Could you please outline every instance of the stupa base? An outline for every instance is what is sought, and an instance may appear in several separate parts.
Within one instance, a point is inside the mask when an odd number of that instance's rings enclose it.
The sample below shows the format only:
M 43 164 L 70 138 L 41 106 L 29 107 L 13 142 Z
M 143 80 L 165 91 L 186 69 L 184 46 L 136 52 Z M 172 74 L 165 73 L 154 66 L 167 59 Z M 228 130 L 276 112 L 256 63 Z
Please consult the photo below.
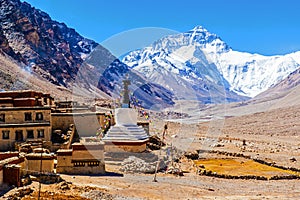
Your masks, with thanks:
M 132 152 L 137 153 L 144 152 L 146 149 L 146 145 L 148 140 L 143 140 L 141 141 L 105 141 L 105 145 L 104 146 L 105 152 Z

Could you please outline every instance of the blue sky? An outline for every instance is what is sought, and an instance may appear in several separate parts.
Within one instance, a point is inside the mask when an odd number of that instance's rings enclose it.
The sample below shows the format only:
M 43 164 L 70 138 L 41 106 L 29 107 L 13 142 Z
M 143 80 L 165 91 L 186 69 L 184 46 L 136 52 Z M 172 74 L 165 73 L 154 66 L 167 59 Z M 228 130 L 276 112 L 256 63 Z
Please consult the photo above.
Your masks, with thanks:
M 296 0 L 215 0 L 183 0 L 179 1 L 175 0 L 130 0 L 128 1 L 122 0 L 24 0 L 34 6 L 46 12 L 55 20 L 66 23 L 70 27 L 74 28 L 82 35 L 95 41 L 100 43 L 114 35 L 131 29 L 147 27 L 157 27 L 170 29 L 181 32 L 187 31 L 198 25 L 202 25 L 211 32 L 215 33 L 219 36 L 230 46 L 235 50 L 244 51 L 266 55 L 284 54 L 300 50 L 300 1 Z

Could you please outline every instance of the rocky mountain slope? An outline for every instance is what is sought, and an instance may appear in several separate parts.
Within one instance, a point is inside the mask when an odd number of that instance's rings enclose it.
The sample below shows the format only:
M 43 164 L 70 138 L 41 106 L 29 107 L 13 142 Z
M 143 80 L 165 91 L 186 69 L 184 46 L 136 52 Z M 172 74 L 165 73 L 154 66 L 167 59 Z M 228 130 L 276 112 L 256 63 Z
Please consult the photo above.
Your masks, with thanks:
M 175 90 L 184 91 L 190 87 L 203 86 L 203 82 L 209 85 L 219 85 L 225 89 L 227 95 L 232 95 L 233 92 L 243 96 L 253 97 L 273 86 L 285 78 L 291 73 L 300 67 L 299 52 L 281 56 L 266 56 L 235 51 L 231 48 L 219 37 L 215 34 L 211 33 L 201 26 L 199 26 L 187 32 L 165 37 L 157 41 L 150 46 L 143 49 L 131 52 L 123 58 L 123 62 L 140 72 L 141 72 L 151 80 L 163 85 L 166 85 Z M 164 81 L 162 74 L 169 74 L 171 80 Z M 213 94 L 216 92 L 210 89 L 210 93 Z
M 6 90 L 19 90 L 23 89 L 32 90 L 42 91 L 46 93 L 50 93 L 55 99 L 59 99 L 64 100 L 72 95 L 72 90 L 67 88 L 50 83 L 46 80 L 42 78 L 38 78 L 38 76 L 32 72 L 27 71 L 17 62 L 9 56 L 2 52 L 0 55 L 0 85 L 1 91 Z M 74 95 L 74 99 L 81 98 L 75 95 Z
M 116 88 L 121 88 L 122 80 L 127 73 L 135 75 L 132 77 L 133 86 L 136 82 L 140 82 L 133 90 L 140 99 L 147 100 L 147 107 L 152 106 L 151 101 L 164 105 L 172 104 L 172 94 L 160 85 L 150 83 L 144 78 L 136 72 L 131 72 L 127 66 L 121 62 L 106 49 L 94 41 L 85 38 L 78 34 L 75 30 L 68 27 L 63 23 L 53 21 L 48 14 L 33 7 L 28 3 L 17 0 L 0 0 L 1 4 L 0 9 L 0 50 L 3 54 L 4 58 L 8 58 L 15 61 L 20 66 L 19 70 L 30 74 L 31 78 L 35 77 L 41 80 L 45 80 L 55 85 L 82 96 L 92 98 L 96 97 L 107 98 L 111 98 L 106 94 L 113 96 L 121 93 Z M 16 88 L 12 82 L 4 74 L 2 78 L 3 83 L 11 86 L 1 88 L 6 90 L 13 89 L 29 89 L 25 84 L 20 84 Z M 146 86 L 149 86 L 148 90 L 140 89 Z M 29 83 L 33 88 L 37 88 Z M 108 94 L 103 93 L 103 90 Z
M 272 108 L 277 108 L 293 106 L 298 105 L 300 104 L 300 69 L 297 69 L 297 70 L 293 72 L 284 79 L 278 83 L 267 90 L 261 93 L 250 101 L 251 102 L 267 102 L 272 105 Z
M 122 81 L 127 75 L 132 82 L 131 91 L 149 108 L 156 108 L 173 105 L 175 99 L 199 100 L 203 103 L 221 103 L 235 101 L 243 101 L 260 93 L 275 85 L 288 76 L 292 72 L 300 68 L 300 52 L 282 56 L 265 56 L 234 51 L 218 36 L 209 32 L 202 27 L 196 27 L 192 30 L 181 34 L 167 36 L 157 41 L 150 46 L 140 50 L 131 52 L 120 61 L 105 48 L 93 41 L 80 36 L 74 29 L 69 28 L 63 23 L 53 21 L 49 15 L 18 0 L 0 0 L 0 51 L 3 55 L 3 59 L 8 58 L 20 67 L 20 70 L 30 74 L 40 80 L 45 80 L 57 86 L 83 96 L 111 98 L 107 95 L 117 98 L 122 91 Z M 11 84 L 12 79 L 2 74 L 2 89 L 18 89 L 29 88 L 24 84 Z
M 68 85 L 76 75 L 78 69 L 83 62 L 83 60 L 98 44 L 81 36 L 73 29 L 69 28 L 63 23 L 61 23 L 51 20 L 48 14 L 32 7 L 25 2 L 23 3 L 18 0 L 1 0 L 0 15 L 1 38 L 3 48 L 6 53 L 26 65 L 27 70 L 31 70 L 55 84 L 64 86 L 68 86 Z
M 174 94 L 170 91 L 164 87 L 160 85 L 150 81 L 138 72 L 130 68 L 119 60 L 113 57 L 109 60 L 108 58 L 104 63 L 102 58 L 103 54 L 102 49 L 97 47 L 87 58 L 85 62 L 79 71 L 77 77 L 80 78 L 84 73 L 83 77 L 87 76 L 96 81 L 98 77 L 97 88 L 98 88 L 111 96 L 115 99 L 121 98 L 122 91 L 123 87 L 123 80 L 128 78 L 131 82 L 129 88 L 133 95 L 138 99 L 140 104 L 144 107 L 154 109 L 159 109 L 163 107 L 169 106 L 174 104 Z M 94 67 L 99 70 L 96 78 L 94 74 L 85 73 L 88 72 L 90 67 Z

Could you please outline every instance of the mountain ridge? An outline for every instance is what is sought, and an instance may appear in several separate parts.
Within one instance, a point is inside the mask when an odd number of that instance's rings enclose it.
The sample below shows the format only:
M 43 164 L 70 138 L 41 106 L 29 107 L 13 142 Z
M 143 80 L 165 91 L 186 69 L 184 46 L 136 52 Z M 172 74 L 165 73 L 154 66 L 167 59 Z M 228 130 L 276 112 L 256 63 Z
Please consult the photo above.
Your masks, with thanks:
M 166 106 L 173 103 L 171 99 L 172 94 L 161 86 L 149 82 L 136 72 L 132 72 L 126 65 L 122 63 L 106 49 L 94 41 L 83 37 L 76 32 L 75 29 L 69 28 L 66 24 L 52 20 L 48 14 L 40 10 L 36 9 L 29 4 L 18 0 L 0 0 L 1 4 L 0 9 L 0 44 L 2 55 L 8 55 L 18 63 L 20 72 L 23 71 L 29 74 L 31 79 L 35 78 L 50 82 L 51 86 L 53 85 L 69 91 L 68 95 L 79 95 L 90 98 L 111 98 L 111 96 L 119 94 L 122 80 L 127 72 L 133 76 L 132 85 L 135 85 L 136 95 L 142 99 L 142 96 L 147 96 L 147 102 L 156 101 Z M 6 80 L 7 84 L 13 86 L 2 88 L 6 90 L 13 89 L 28 89 L 29 85 L 36 89 L 32 84 L 18 84 L 18 88 L 10 82 L 14 80 Z M 147 88 L 147 92 L 138 87 Z M 111 88 L 111 84 L 116 85 Z M 5 80 L 5 74 L 2 79 Z M 153 106 L 152 104 L 144 106 Z M 102 91 L 107 93 L 106 95 Z
M 83 57 L 91 52 L 92 49 L 99 45 L 98 43 L 80 36 L 75 30 L 67 27 L 64 23 L 60 23 L 52 20 L 48 14 L 40 10 L 36 9 L 29 4 L 25 2 L 6 0 L 1 0 L 0 16 L 1 20 L 0 25 L 3 35 L 7 41 L 7 44 L 14 52 L 5 52 L 16 59 L 15 53 L 17 55 L 18 61 L 22 62 L 29 68 L 51 82 L 58 85 L 67 86 L 69 82 L 72 82 L 72 78 L 76 75 L 79 67 L 83 62 Z
M 177 57 L 176 61 L 165 63 L 164 67 L 167 71 L 171 71 L 177 68 L 184 68 L 188 69 L 196 75 L 195 78 L 201 78 L 194 69 L 206 68 L 209 69 L 212 65 L 219 71 L 214 73 L 216 76 L 219 72 L 218 80 L 224 79 L 223 83 L 225 89 L 243 96 L 253 97 L 266 90 L 285 78 L 291 73 L 300 67 L 300 59 L 297 58 L 298 52 L 281 56 L 265 56 L 257 54 L 252 54 L 245 52 L 239 52 L 234 50 L 225 43 L 220 37 L 213 33 L 211 33 L 202 26 L 197 26 L 189 31 L 182 33 L 167 36 L 158 40 L 151 45 L 143 49 L 131 52 L 124 56 L 122 61 L 131 67 L 141 72 L 146 76 L 153 78 L 150 74 L 151 63 L 162 59 L 162 54 L 173 54 L 173 57 Z M 211 74 L 205 74 L 210 76 L 215 77 Z M 200 62 L 201 66 L 196 67 Z
M 235 101 L 244 101 L 276 85 L 294 71 L 300 68 L 300 51 L 282 56 L 266 56 L 235 51 L 217 35 L 210 32 L 202 26 L 197 26 L 187 32 L 166 36 L 158 40 L 148 47 L 135 51 L 130 52 L 119 60 L 106 49 L 96 42 L 83 37 L 73 29 L 68 27 L 64 23 L 53 21 L 48 14 L 33 7 L 28 3 L 17 0 L 1 0 L 0 15 L 0 51 L 3 55 L 7 54 L 16 61 L 20 63 L 20 69 L 46 80 L 55 85 L 76 91 L 83 94 L 96 95 L 103 91 L 115 98 L 121 91 L 122 81 L 127 74 L 132 81 L 131 91 L 146 103 L 149 108 L 160 104 L 165 106 L 174 105 L 174 100 L 187 99 L 192 100 L 196 99 L 204 103 L 225 103 Z M 100 96 L 109 96 L 101 94 Z

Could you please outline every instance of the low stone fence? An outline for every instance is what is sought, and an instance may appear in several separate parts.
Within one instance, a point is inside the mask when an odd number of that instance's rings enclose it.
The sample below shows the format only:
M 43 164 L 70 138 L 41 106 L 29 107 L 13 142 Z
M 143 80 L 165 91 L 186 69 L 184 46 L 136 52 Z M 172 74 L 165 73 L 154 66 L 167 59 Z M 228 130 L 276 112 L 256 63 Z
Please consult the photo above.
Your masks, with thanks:
M 198 172 L 199 175 L 211 176 L 213 177 L 229 179 L 240 179 L 251 180 L 249 179 L 258 180 L 287 180 L 296 179 L 300 179 L 300 176 L 296 175 L 284 175 L 280 176 L 276 175 L 269 178 L 263 176 L 249 175 L 243 175 L 239 176 L 223 174 L 218 174 L 218 173 L 203 169 L 199 169 Z
M 199 153 L 211 153 L 228 156 L 245 158 L 246 159 L 250 159 L 261 164 L 262 164 L 285 170 L 289 170 L 295 172 L 300 172 L 300 169 L 299 169 L 292 167 L 288 167 L 277 165 L 274 163 L 268 162 L 260 159 L 254 158 L 250 157 L 252 156 L 245 155 L 241 153 L 236 153 L 223 151 L 215 150 L 206 151 L 198 150 L 199 151 L 186 153 L 184 156 L 189 159 L 196 160 L 200 159 L 199 158 Z M 282 180 L 287 179 L 285 180 L 294 179 L 300 179 L 300 175 L 292 175 L 294 174 L 288 175 L 281 175 L 283 176 L 277 175 L 273 176 L 269 178 L 263 176 L 249 175 L 245 175 L 239 176 L 223 174 L 219 174 L 215 172 L 210 171 L 200 167 L 199 168 L 197 172 L 200 175 L 210 176 L 219 178 L 232 179 L 242 179 L 269 180 Z

